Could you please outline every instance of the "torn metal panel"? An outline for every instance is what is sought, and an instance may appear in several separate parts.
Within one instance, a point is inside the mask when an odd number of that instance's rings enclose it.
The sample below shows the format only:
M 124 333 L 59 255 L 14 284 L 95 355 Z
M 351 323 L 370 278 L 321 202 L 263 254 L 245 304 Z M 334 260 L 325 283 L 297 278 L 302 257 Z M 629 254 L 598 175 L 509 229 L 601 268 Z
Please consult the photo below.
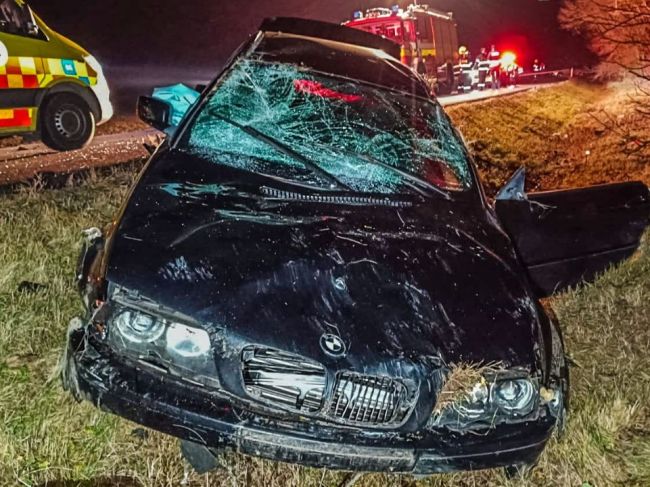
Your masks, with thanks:
M 650 199 L 647 186 L 639 181 L 576 189 L 527 194 L 526 199 L 512 198 L 497 199 L 496 208 L 499 219 L 510 236 L 520 258 L 527 269 L 538 294 L 543 297 L 583 282 L 592 280 L 610 266 L 630 257 L 638 247 L 642 236 L 650 221 Z

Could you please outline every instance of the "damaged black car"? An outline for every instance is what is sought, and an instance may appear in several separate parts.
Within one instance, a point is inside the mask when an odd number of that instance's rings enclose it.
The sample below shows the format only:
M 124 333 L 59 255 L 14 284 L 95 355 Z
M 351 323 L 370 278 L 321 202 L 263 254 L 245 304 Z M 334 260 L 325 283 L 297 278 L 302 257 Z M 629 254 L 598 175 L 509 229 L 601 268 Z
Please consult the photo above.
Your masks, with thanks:
M 522 171 L 517 173 L 492 204 L 487 200 L 463 140 L 419 76 L 400 64 L 394 44 L 366 33 L 319 22 L 294 19 L 271 19 L 239 50 L 151 157 L 117 219 L 104 231 L 89 231 L 79 265 L 78 283 L 88 314 L 71 322 L 62 372 L 65 389 L 103 409 L 182 439 L 186 456 L 200 470 L 225 448 L 272 459 L 334 469 L 420 473 L 501 467 L 520 470 L 534 465 L 550 436 L 564 424 L 569 399 L 567 360 L 556 321 L 539 299 L 588 279 L 634 252 L 649 221 L 648 187 L 635 182 L 527 195 Z M 142 118 L 159 129 L 170 129 L 171 107 L 159 100 L 141 96 L 138 109 Z

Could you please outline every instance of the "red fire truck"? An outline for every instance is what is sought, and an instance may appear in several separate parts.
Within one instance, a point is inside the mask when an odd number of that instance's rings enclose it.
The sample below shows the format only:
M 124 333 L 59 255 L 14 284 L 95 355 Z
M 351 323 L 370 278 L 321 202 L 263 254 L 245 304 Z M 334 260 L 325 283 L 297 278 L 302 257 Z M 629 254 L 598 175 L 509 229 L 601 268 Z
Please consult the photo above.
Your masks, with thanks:
M 401 46 L 401 61 L 433 81 L 443 91 L 450 90 L 453 83 L 453 66 L 456 62 L 458 47 L 457 25 L 452 13 L 439 11 L 416 2 L 405 9 L 397 8 L 376 8 L 355 12 L 353 20 L 343 22 L 346 26 L 366 31 L 386 38 L 393 41 Z

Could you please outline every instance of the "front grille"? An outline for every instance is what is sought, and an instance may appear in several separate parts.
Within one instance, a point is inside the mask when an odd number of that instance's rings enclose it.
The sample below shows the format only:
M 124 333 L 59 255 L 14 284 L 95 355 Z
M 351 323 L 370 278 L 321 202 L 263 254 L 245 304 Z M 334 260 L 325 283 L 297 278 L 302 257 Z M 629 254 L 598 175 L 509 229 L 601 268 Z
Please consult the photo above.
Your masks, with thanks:
M 326 376 L 324 368 L 319 364 L 289 353 L 263 348 L 250 347 L 245 349 L 242 356 L 243 366 L 243 379 L 246 392 L 252 396 L 272 403 L 299 411 L 308 412 L 318 411 L 322 405 L 326 382 Z
M 344 372 L 339 374 L 330 408 L 329 415 L 339 420 L 353 423 L 375 425 L 384 425 L 400 423 L 404 420 L 410 408 L 407 389 L 402 383 L 387 377 L 376 377 Z

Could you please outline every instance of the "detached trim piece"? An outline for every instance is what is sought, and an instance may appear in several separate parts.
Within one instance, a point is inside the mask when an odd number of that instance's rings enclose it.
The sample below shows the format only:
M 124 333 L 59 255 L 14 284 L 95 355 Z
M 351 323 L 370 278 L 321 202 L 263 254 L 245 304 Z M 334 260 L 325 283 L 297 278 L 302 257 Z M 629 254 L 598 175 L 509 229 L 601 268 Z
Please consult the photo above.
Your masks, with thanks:
M 243 350 L 242 358 L 243 365 L 242 372 L 245 389 L 247 393 L 256 398 L 272 404 L 290 408 L 297 411 L 310 412 L 318 411 L 322 406 L 326 383 L 326 374 L 324 369 L 321 365 L 293 354 L 266 348 L 249 347 Z

